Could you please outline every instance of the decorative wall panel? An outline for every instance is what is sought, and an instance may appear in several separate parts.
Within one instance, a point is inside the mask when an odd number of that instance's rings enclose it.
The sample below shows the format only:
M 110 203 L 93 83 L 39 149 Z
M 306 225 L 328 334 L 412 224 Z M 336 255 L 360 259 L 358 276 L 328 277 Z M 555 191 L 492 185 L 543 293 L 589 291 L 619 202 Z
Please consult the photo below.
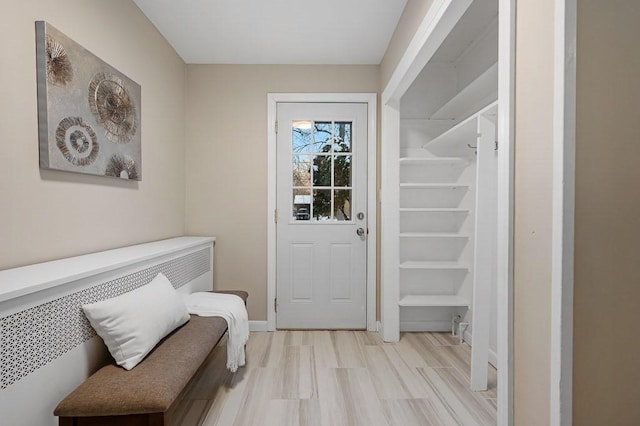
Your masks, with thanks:
M 40 167 L 45 168 L 135 180 L 141 180 L 141 87 L 136 83 L 109 65 L 44 21 L 36 21 L 36 50 L 40 155 Z

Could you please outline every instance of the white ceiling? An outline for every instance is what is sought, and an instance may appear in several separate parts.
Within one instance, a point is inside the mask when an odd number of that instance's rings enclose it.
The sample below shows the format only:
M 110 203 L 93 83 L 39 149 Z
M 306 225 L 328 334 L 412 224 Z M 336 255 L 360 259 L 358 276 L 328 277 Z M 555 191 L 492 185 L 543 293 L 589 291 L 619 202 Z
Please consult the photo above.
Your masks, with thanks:
M 198 64 L 379 64 L 384 54 L 407 0 L 181 0 L 133 0 L 169 42 L 186 63 Z

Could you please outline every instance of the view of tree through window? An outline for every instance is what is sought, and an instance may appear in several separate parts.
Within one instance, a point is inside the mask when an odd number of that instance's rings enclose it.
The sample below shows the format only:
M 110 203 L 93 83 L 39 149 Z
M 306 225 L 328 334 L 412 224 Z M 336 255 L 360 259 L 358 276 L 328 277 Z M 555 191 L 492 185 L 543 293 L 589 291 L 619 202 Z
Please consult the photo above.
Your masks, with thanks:
M 352 170 L 352 122 L 330 122 L 298 121 L 293 123 L 292 131 L 293 151 L 292 163 L 293 205 L 293 219 L 298 220 L 312 220 L 321 221 L 325 220 L 346 221 L 351 220 Z

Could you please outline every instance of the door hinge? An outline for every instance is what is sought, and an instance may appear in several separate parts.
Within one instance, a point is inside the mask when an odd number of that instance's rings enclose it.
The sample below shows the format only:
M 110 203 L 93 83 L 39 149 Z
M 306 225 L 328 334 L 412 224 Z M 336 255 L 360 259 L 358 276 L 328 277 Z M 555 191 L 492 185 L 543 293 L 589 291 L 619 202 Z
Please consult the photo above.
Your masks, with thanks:
M 274 222 L 277 223 L 278 221 L 278 213 L 277 209 L 275 210 L 274 211 Z
M 278 122 L 276 119 L 275 124 L 275 132 L 277 135 L 278 131 Z
M 274 310 L 277 314 L 278 310 L 278 305 L 277 298 L 274 298 Z

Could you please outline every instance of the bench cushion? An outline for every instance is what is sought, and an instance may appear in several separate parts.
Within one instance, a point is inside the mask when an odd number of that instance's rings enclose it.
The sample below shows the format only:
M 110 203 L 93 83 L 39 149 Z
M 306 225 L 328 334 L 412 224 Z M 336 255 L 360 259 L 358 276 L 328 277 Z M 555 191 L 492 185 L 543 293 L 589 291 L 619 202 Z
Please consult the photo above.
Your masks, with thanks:
M 54 415 L 62 417 L 84 417 L 155 413 L 167 411 L 183 390 L 212 350 L 227 330 L 227 324 L 223 318 L 191 316 L 190 321 L 177 329 L 160 342 L 148 356 L 137 366 L 129 371 L 113 364 L 103 367 L 90 377 L 55 407 Z M 230 292 L 236 294 L 246 300 L 248 293 L 239 291 Z

